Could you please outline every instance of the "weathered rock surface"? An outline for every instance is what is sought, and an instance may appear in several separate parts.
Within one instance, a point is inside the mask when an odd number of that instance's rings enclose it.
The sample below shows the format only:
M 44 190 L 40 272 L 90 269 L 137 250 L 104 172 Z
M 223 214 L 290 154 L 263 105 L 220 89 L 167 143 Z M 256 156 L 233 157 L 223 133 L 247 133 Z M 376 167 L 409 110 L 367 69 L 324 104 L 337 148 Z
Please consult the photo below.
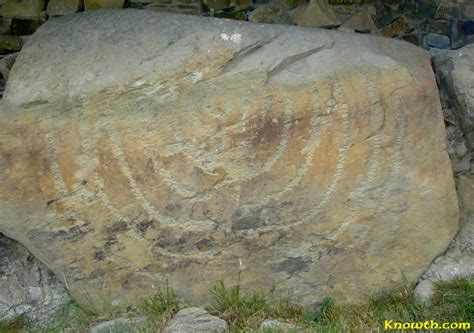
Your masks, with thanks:
M 128 333 L 141 332 L 141 328 L 145 327 L 147 321 L 147 317 L 136 317 L 132 318 L 117 318 L 109 321 L 103 322 L 95 326 L 89 330 L 89 333 L 113 333 L 117 332 L 124 333 Z
M 360 10 L 346 21 L 342 24 L 340 28 L 345 29 L 364 32 L 376 31 L 377 29 L 371 15 L 366 11 Z
M 6 0 L 2 6 L 2 10 L 1 15 L 6 18 L 13 18 L 31 20 L 36 20 L 41 18 L 41 12 L 44 6 L 45 0 Z
M 276 330 L 279 332 L 285 333 L 292 332 L 296 332 L 299 330 L 300 332 L 304 331 L 296 325 L 291 323 L 282 322 L 277 320 L 267 319 L 262 322 L 260 326 L 260 329 L 265 330 Z
M 249 19 L 251 22 L 273 24 L 292 24 L 293 20 L 286 9 L 282 6 L 273 4 L 266 4 L 261 6 L 260 6 L 250 14 Z
M 203 4 L 214 10 L 217 10 L 230 7 L 231 1 L 232 0 L 203 0 Z
M 18 54 L 19 53 L 15 53 L 7 55 L 0 60 L 0 71 L 5 81 L 7 81 L 9 76 L 10 71 L 13 66 L 15 61 Z
M 457 50 L 449 51 L 441 51 L 433 50 L 433 60 L 436 68 L 438 79 L 441 83 L 441 87 L 446 93 L 453 108 L 459 120 L 465 136 L 466 145 L 471 152 L 474 152 L 474 44 L 469 44 Z
M 429 303 L 435 291 L 435 281 L 448 281 L 460 277 L 467 277 L 474 276 L 474 175 L 460 175 L 457 180 L 457 186 L 461 211 L 461 221 L 459 230 L 454 240 L 446 253 L 436 259 L 422 276 L 419 283 L 415 289 L 415 296 L 421 303 Z
M 169 321 L 164 329 L 163 333 L 222 333 L 227 331 L 228 325 L 225 321 L 215 316 L 209 314 L 205 309 L 194 307 L 192 308 L 186 308 L 181 310 Z
M 301 26 L 310 27 L 331 27 L 338 26 L 343 22 L 337 13 L 334 6 L 329 5 L 328 3 L 323 0 L 310 0 L 309 3 L 303 4 L 296 9 L 294 17 L 296 23 Z
M 18 51 L 21 49 L 22 45 L 21 39 L 19 37 L 12 35 L 0 35 L 0 52 L 11 51 Z
M 48 2 L 47 13 L 50 16 L 58 16 L 70 14 L 77 12 L 81 7 L 82 1 L 80 0 L 51 0 Z
M 0 321 L 10 320 L 18 316 L 24 316 L 30 320 L 39 323 L 43 323 L 49 320 L 55 312 L 71 300 L 67 292 L 62 285 L 56 278 L 49 269 L 39 262 L 19 243 L 7 238 L 0 234 Z
M 97 11 L 59 18 L 44 24 L 22 49 L 10 74 L 0 120 L 0 231 L 22 243 L 67 283 L 74 296 L 81 301 L 94 300 L 100 304 L 106 295 L 115 306 L 135 301 L 158 280 L 165 279 L 187 302 L 203 304 L 211 283 L 224 277 L 232 283 L 240 270 L 242 288 L 257 289 L 276 287 L 278 291 L 292 293 L 299 304 L 312 305 L 329 295 L 341 301 L 362 301 L 364 296 L 418 278 L 434 258 L 445 250 L 457 229 L 458 216 L 457 201 L 445 143 L 445 133 L 438 94 L 428 55 L 423 50 L 406 43 L 368 36 L 297 27 L 272 26 L 144 11 Z
M 119 9 L 123 7 L 125 2 L 125 0 L 84 0 L 84 6 L 85 10 L 109 9 Z

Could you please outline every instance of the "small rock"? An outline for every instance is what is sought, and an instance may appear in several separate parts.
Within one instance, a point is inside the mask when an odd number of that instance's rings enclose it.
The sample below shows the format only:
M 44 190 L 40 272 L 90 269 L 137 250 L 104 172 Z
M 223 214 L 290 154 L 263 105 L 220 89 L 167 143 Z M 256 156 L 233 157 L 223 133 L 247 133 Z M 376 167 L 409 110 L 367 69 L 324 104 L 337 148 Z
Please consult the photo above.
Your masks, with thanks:
M 431 22 L 430 27 L 430 32 L 447 35 L 450 34 L 452 25 L 452 21 L 444 20 L 435 20 Z
M 462 47 L 467 44 L 468 44 L 468 37 L 465 33 L 464 30 L 464 22 L 460 20 L 453 22 L 449 35 L 451 39 L 451 49 L 457 49 Z
M 1 18 L 0 16 L 0 34 L 6 34 L 11 33 L 11 25 L 12 21 L 11 19 Z
M 309 4 L 305 4 L 298 7 L 295 12 L 294 17 L 296 24 L 300 26 L 313 27 L 335 27 L 341 25 L 342 23 L 341 19 L 335 10 L 335 8 L 326 3 L 324 0 L 310 0 Z
M 266 4 L 259 7 L 250 13 L 249 18 L 250 21 L 259 23 L 278 24 L 292 24 L 293 20 L 286 10 L 282 7 L 277 5 L 271 4 Z
M 376 13 L 374 19 L 377 26 L 380 29 L 388 25 L 393 22 L 398 18 L 400 17 L 401 13 L 393 9 L 389 6 L 385 5 L 382 1 L 375 1 L 373 5 L 375 7 Z M 414 10 L 409 12 L 414 13 Z M 409 5 L 408 3 L 407 6 Z
M 430 33 L 426 35 L 426 43 L 428 46 L 443 49 L 448 49 L 451 47 L 450 38 L 447 36 L 439 34 L 434 33 Z
M 287 9 L 291 9 L 297 7 L 301 2 L 301 0 L 275 0 L 275 3 L 282 6 L 283 7 Z
M 80 10 L 81 2 L 80 0 L 50 0 L 48 4 L 47 10 L 47 14 L 50 16 L 60 16 L 74 13 Z
M 456 158 L 458 157 L 453 158 L 452 163 L 453 172 L 457 174 L 458 173 L 462 173 L 470 170 L 471 166 L 470 160 L 469 156 L 467 156 L 463 158 Z
M 0 52 L 5 52 L 18 51 L 21 49 L 22 45 L 21 39 L 19 37 L 12 35 L 0 35 Z
M 361 10 L 354 15 L 350 17 L 347 21 L 345 21 L 341 28 L 346 29 L 363 32 L 368 32 L 373 31 L 377 29 L 372 17 L 368 12 Z
M 466 2 L 460 5 L 460 6 L 462 17 L 465 19 L 474 19 L 474 3 L 470 3 Z
M 457 189 L 458 187 L 458 195 L 460 204 L 465 214 L 469 215 L 474 216 L 474 177 L 469 177 L 464 175 L 459 177 L 458 184 Z
M 227 331 L 227 323 L 223 320 L 215 316 L 211 315 L 205 310 L 201 308 L 193 307 L 191 308 L 186 308 L 179 311 L 167 324 L 163 332 L 166 333 L 194 333 L 198 332 L 215 333 L 221 333 Z
M 15 53 L 7 55 L 0 60 L 0 70 L 2 74 L 5 81 L 5 83 L 8 79 L 9 74 L 12 67 L 15 61 L 18 54 L 19 53 Z
M 438 7 L 436 13 L 436 17 L 438 18 L 450 20 L 454 20 L 460 18 L 461 18 L 461 10 L 458 4 L 453 2 L 442 2 Z
M 465 145 L 464 141 L 459 141 L 461 142 L 457 142 L 453 145 L 455 152 L 456 156 L 459 158 L 464 158 L 466 155 L 468 151 Z
M 231 7 L 231 0 L 203 0 L 204 5 L 205 5 L 211 9 L 214 10 L 218 10 L 227 8 Z
M 403 16 L 402 16 L 397 19 L 388 25 L 383 28 L 379 31 L 379 34 L 385 37 L 394 37 L 402 35 L 411 31 L 412 30 L 407 21 Z
M 405 5 L 403 9 L 403 14 L 412 19 L 417 20 L 424 20 L 433 18 L 436 11 L 437 3 L 431 3 L 419 1 L 410 2 Z
M 419 284 L 415 287 L 414 294 L 414 298 L 418 303 L 425 304 L 429 304 L 436 290 L 436 288 L 435 284 L 431 281 L 427 279 L 419 282 Z
M 349 16 L 353 15 L 359 10 L 357 5 L 338 5 L 334 7 L 336 13 L 345 16 Z
M 137 317 L 133 318 L 119 318 L 101 323 L 97 325 L 90 329 L 89 333 L 113 333 L 117 332 L 126 333 L 132 333 L 134 332 L 145 324 L 147 320 L 147 317 Z
M 285 333 L 294 330 L 298 329 L 298 326 L 295 325 L 290 323 L 283 322 L 276 320 L 267 319 L 261 323 L 260 328 L 261 330 L 270 329 L 277 330 Z
M 84 4 L 85 10 L 109 9 L 119 9 L 123 7 L 125 2 L 125 0 L 84 0 Z
M 20 1 L 14 0 L 6 0 L 2 8 L 2 17 L 7 18 L 32 19 L 30 20 L 40 19 L 42 10 L 44 6 L 44 0 L 24 0 Z
M 252 0 L 234 0 L 233 2 L 235 6 L 236 10 L 241 10 L 246 9 L 252 6 L 253 4 Z

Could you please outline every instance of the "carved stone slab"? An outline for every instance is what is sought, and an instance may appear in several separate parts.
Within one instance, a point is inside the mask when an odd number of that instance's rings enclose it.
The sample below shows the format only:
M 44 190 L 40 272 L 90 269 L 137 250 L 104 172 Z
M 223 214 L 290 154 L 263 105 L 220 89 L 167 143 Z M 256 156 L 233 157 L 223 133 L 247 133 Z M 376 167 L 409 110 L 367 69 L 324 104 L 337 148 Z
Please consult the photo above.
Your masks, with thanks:
M 370 295 L 418 278 L 435 256 L 444 251 L 457 229 L 458 211 L 451 170 L 447 155 L 441 108 L 428 54 L 406 43 L 374 37 L 307 28 L 262 25 L 142 11 L 127 10 L 79 14 L 49 21 L 27 42 L 10 74 L 0 121 L 0 232 L 20 241 L 58 275 L 77 299 L 123 306 L 142 297 L 166 279 L 188 303 L 203 304 L 213 283 L 222 278 L 234 284 L 240 271 L 242 288 L 290 293 L 299 304 L 312 305 L 328 295 L 343 301 L 359 301 Z

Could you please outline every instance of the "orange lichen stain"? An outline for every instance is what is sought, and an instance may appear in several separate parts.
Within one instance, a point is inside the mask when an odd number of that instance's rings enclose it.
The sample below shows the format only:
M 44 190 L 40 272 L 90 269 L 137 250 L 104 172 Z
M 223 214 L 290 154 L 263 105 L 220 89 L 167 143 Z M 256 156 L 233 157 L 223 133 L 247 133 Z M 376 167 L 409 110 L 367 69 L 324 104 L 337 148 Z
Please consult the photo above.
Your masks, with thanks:
M 72 218 L 67 218 L 69 219 L 66 219 L 55 225 L 59 229 L 68 229 L 76 225 L 77 221 L 76 220 Z
M 73 191 L 78 179 L 76 179 L 75 174 L 79 168 L 76 159 L 81 152 L 80 141 L 76 139 L 80 136 L 77 129 L 71 127 L 61 131 L 57 134 L 58 150 L 58 163 L 61 175 L 63 179 L 68 191 Z

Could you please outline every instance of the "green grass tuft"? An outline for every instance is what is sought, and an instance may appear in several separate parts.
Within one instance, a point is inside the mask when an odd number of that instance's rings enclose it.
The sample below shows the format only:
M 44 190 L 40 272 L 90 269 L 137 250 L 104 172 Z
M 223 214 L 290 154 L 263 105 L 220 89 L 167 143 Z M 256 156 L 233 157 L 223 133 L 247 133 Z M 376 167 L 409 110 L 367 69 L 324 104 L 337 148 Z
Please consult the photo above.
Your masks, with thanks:
M 257 329 L 262 321 L 268 318 L 277 319 L 289 322 L 298 320 L 302 313 L 302 309 L 292 304 L 289 298 L 281 298 L 276 300 L 272 295 L 267 297 L 263 292 L 242 293 L 240 283 L 240 274 L 236 285 L 228 288 L 222 280 L 217 282 L 211 290 L 213 297 L 214 303 L 208 311 L 213 314 L 218 316 L 226 321 L 229 325 L 230 332 L 248 331 L 250 329 Z
M 439 322 L 470 322 L 472 327 L 474 319 L 474 280 L 462 278 L 447 282 L 439 283 L 431 305 L 424 305 L 415 301 L 413 295 L 413 288 L 404 288 L 397 291 L 386 293 L 370 300 L 366 305 L 336 305 L 329 299 L 325 300 L 319 310 L 314 313 L 305 313 L 302 318 L 303 322 L 315 332 L 374 332 L 383 331 L 385 320 L 392 320 L 398 322 L 424 322 L 428 320 L 433 320 Z
M 26 319 L 20 316 L 11 320 L 0 322 L 0 332 L 3 333 L 15 333 L 19 332 L 22 328 L 26 326 Z
M 261 292 L 246 292 L 241 289 L 240 276 L 235 286 L 229 287 L 222 281 L 217 282 L 212 289 L 213 305 L 208 311 L 227 321 L 231 333 L 238 332 L 275 333 L 280 331 L 274 329 L 260 330 L 259 326 L 264 319 L 272 319 L 295 324 L 302 328 L 294 332 L 336 333 L 345 332 L 383 332 L 385 319 L 400 322 L 423 322 L 429 320 L 440 322 L 469 322 L 473 325 L 474 317 L 474 282 L 472 278 L 464 278 L 451 281 L 437 283 L 437 290 L 430 305 L 420 304 L 414 301 L 413 288 L 405 288 L 374 297 L 366 305 L 343 305 L 335 303 L 332 298 L 326 298 L 315 311 L 304 311 L 301 307 L 295 306 L 289 297 L 279 297 Z M 87 332 L 91 326 L 109 318 L 91 308 L 73 302 L 59 312 L 48 326 L 34 327 L 21 317 L 7 322 L 0 322 L 0 333 L 34 333 Z M 142 300 L 137 310 L 127 314 L 116 314 L 115 316 L 147 315 L 151 321 L 145 327 L 137 328 L 136 333 L 158 333 L 179 309 L 179 304 L 175 292 L 167 285 L 157 289 L 154 294 Z M 118 327 L 116 333 L 121 331 Z
M 154 294 L 146 298 L 141 301 L 138 307 L 141 314 L 148 316 L 150 320 L 153 324 L 157 326 L 161 326 L 168 320 L 174 316 L 179 310 L 179 305 L 175 291 L 169 287 L 168 282 L 166 282 L 166 285 L 158 288 Z

